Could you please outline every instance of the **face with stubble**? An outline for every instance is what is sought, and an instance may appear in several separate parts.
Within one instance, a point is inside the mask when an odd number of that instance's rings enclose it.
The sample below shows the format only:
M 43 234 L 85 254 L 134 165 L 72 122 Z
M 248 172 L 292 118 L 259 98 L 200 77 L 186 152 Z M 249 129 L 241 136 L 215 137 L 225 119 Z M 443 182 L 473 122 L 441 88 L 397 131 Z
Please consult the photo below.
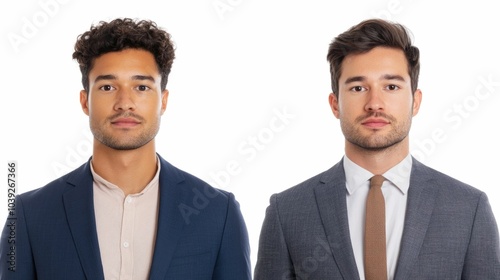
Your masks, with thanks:
M 341 74 L 339 80 L 339 91 L 337 95 L 332 93 L 329 97 L 330 105 L 335 116 L 340 120 L 341 128 L 346 140 L 346 145 L 365 150 L 383 150 L 407 141 L 412 119 L 417 113 L 420 105 L 421 93 L 419 89 L 412 94 L 410 78 L 406 59 L 402 50 L 385 47 L 376 47 L 368 52 L 359 54 L 352 54 L 345 57 L 342 63 Z
M 149 144 L 155 137 L 159 130 L 161 115 L 165 112 L 168 94 L 168 90 L 160 91 L 161 76 L 153 55 L 147 51 L 139 49 L 126 49 L 121 51 L 103 54 L 94 60 L 93 66 L 89 74 L 89 92 L 84 91 L 80 92 L 80 102 L 85 113 L 89 116 L 90 127 L 98 145 L 102 145 L 117 150 L 134 150 Z

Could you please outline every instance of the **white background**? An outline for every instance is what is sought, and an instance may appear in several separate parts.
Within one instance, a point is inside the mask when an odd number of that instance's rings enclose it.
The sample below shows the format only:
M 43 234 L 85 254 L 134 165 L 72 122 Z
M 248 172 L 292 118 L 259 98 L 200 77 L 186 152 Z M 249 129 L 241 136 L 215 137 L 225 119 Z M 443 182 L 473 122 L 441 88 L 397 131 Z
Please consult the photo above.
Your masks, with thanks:
M 7 161 L 16 160 L 18 164 L 18 192 L 22 193 L 42 186 L 87 160 L 91 153 L 91 141 L 87 117 L 81 110 L 79 102 L 80 74 L 77 64 L 71 57 L 76 38 L 94 23 L 119 17 L 151 19 L 171 33 L 176 46 L 176 56 L 167 87 L 170 91 L 169 101 L 157 140 L 157 151 L 174 165 L 236 195 L 248 227 L 252 252 L 252 265 L 255 265 L 260 230 L 270 195 L 288 188 L 330 167 L 342 158 L 344 142 L 338 122 L 331 113 L 327 100 L 330 89 L 330 77 L 326 56 L 328 45 L 335 36 L 366 18 L 378 17 L 403 23 L 411 30 L 421 53 L 421 76 L 419 86 L 424 94 L 420 112 L 414 119 L 411 135 L 411 151 L 422 162 L 484 191 L 488 195 L 496 217 L 500 219 L 500 191 L 497 177 L 500 159 L 498 114 L 500 87 L 498 23 L 495 1 L 440 1 L 445 3 L 409 0 L 347 1 L 224 0 L 184 1 L 124 1 L 26 0 L 5 2 L 1 10 L 0 41 L 0 106 L 1 134 L 0 163 L 4 166 L 0 204 L 1 221 L 7 216 L 6 190 Z M 288 115 L 285 121 L 277 118 L 277 112 Z

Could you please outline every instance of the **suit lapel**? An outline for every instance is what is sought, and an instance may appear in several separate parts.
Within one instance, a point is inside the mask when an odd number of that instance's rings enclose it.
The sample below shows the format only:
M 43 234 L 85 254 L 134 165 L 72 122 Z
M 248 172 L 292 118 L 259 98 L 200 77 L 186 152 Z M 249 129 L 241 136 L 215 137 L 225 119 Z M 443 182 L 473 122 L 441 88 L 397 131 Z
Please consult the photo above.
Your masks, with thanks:
M 184 180 L 181 173 L 174 167 L 159 156 L 161 166 L 159 184 L 160 189 L 159 193 L 160 197 L 158 218 L 157 233 L 153 259 L 150 274 L 150 279 L 164 279 L 178 241 L 185 225 L 185 222 L 178 207 L 182 203 L 188 204 L 189 193 L 184 190 L 186 189 L 178 185 Z
M 401 242 L 401 247 L 394 279 L 407 279 L 413 265 L 417 259 L 424 240 L 434 206 L 436 189 L 433 185 L 432 178 L 427 174 L 425 166 L 413 158 L 413 165 L 410 180 L 410 187 L 408 193 L 408 199 L 403 234 Z
M 350 237 L 347 212 L 346 197 L 345 175 L 343 167 L 343 160 L 325 172 L 318 185 L 314 189 L 320 215 L 328 240 L 335 261 L 344 279 L 359 279 L 359 276 L 352 248 Z
M 98 242 L 93 204 L 93 181 L 90 169 L 90 161 L 75 171 L 68 177 L 67 184 L 71 185 L 70 189 L 63 194 L 63 198 L 68 224 L 85 274 L 87 279 L 104 279 L 104 276 L 102 267 Z

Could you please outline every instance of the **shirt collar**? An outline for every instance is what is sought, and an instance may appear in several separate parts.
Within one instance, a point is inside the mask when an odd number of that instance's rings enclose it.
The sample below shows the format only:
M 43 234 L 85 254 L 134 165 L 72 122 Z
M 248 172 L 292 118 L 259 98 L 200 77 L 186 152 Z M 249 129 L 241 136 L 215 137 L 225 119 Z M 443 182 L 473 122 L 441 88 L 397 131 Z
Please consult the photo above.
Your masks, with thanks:
M 90 164 L 91 170 L 91 171 L 95 185 L 100 188 L 102 189 L 104 188 L 109 190 L 107 191 L 120 191 L 123 195 L 123 191 L 117 186 L 101 177 L 101 176 L 97 174 L 93 168 L 93 164 Z M 141 192 L 136 194 L 132 194 L 132 195 L 137 196 L 142 195 L 145 193 L 155 185 L 157 185 L 159 180 L 159 177 L 161 166 L 159 163 L 158 155 L 156 158 L 157 166 L 157 170 L 155 175 L 151 181 L 148 184 Z
M 383 174 L 382 174 L 390 184 L 398 188 L 403 194 L 407 193 L 409 187 L 411 170 L 412 166 L 412 158 L 409 153 L 402 161 L 393 167 Z M 374 174 L 363 168 L 352 161 L 345 155 L 343 162 L 346 178 L 346 186 L 347 190 L 350 195 L 357 191 L 361 187 L 366 185 L 369 180 Z

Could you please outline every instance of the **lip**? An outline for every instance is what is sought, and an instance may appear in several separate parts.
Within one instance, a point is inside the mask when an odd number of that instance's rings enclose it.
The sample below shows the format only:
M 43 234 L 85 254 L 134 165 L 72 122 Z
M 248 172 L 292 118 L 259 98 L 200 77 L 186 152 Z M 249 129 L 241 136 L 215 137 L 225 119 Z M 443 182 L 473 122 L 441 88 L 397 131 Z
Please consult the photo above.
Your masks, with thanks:
M 133 118 L 117 118 L 119 119 L 112 120 L 111 123 L 112 125 L 120 127 L 132 127 L 137 125 L 141 122 Z
M 381 128 L 389 124 L 390 124 L 390 122 L 384 119 L 380 118 L 369 118 L 365 120 L 361 123 L 361 124 L 366 127 L 371 128 Z

